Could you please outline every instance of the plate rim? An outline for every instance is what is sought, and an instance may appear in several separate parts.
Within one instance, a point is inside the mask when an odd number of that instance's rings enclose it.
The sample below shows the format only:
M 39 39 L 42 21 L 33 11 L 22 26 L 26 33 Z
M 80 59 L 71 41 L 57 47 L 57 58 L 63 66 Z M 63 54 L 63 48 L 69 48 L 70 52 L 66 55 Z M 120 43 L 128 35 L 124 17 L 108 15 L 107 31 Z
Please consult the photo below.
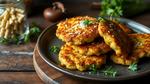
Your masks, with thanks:
M 40 44 L 39 44 L 42 37 L 51 27 L 56 26 L 58 22 L 55 23 L 43 30 L 43 31 L 40 35 L 37 41 L 37 50 L 41 57 L 48 65 L 61 72 L 68 75 L 76 77 L 85 79 L 89 80 L 104 81 L 116 81 L 127 80 L 136 78 L 148 75 L 150 72 L 150 70 L 149 70 L 142 72 L 139 73 L 134 75 L 129 76 L 125 76 L 117 77 L 118 76 L 114 77 L 111 77 L 107 78 L 109 77 L 99 78 L 93 77 L 89 77 L 82 75 L 72 73 L 72 71 L 65 70 L 64 68 L 60 67 L 59 66 L 59 65 L 54 63 L 49 59 L 45 56 L 44 55 L 42 52 L 42 50 L 40 48 Z M 143 27 L 143 28 L 148 30 L 149 32 L 150 30 L 150 28 L 147 27 L 137 22 L 124 18 L 119 18 L 122 20 L 124 20 L 132 22 L 137 24 Z

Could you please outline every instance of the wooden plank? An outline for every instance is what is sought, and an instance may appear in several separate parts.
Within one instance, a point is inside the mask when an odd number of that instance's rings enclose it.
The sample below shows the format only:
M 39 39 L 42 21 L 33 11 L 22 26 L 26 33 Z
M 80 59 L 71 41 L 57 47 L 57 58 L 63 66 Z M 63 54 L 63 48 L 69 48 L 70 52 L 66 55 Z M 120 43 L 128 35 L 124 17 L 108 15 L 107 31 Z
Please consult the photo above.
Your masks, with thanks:
M 0 71 L 34 71 L 32 59 L 32 56 L 0 56 Z
M 43 83 L 40 79 L 35 72 L 0 72 L 0 84 L 43 84 Z
M 33 42 L 31 43 L 19 45 L 0 45 L 0 51 L 15 51 L 13 52 L 18 51 L 33 51 L 34 50 L 35 42 Z
M 18 45 L 8 45 L 10 46 L 2 45 L 0 47 L 0 71 L 34 71 L 32 59 L 33 50 L 35 45 L 35 43 L 28 43 L 30 44 Z

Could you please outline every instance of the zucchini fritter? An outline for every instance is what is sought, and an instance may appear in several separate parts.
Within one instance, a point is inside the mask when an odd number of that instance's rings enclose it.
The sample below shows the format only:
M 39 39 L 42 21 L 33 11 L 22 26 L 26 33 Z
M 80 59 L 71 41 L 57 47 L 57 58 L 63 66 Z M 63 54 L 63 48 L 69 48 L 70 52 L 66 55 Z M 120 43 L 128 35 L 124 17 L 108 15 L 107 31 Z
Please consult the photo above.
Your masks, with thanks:
M 131 43 L 129 39 L 127 34 L 120 28 L 119 27 L 117 24 L 111 21 L 100 21 L 99 24 L 98 29 L 100 36 L 104 39 L 105 43 L 111 47 L 115 52 L 117 56 L 126 57 L 127 57 L 131 50 Z
M 111 58 L 115 63 L 125 65 L 129 65 L 135 62 L 138 62 L 139 59 L 145 57 L 150 57 L 150 34 L 129 34 L 130 39 L 132 40 L 134 44 L 133 45 L 133 49 L 131 53 L 128 57 L 124 58 L 122 58 L 118 56 L 115 55 L 111 56 Z
M 91 17 L 87 16 L 77 16 L 79 17 L 74 17 L 61 22 L 57 25 L 58 27 L 56 32 L 56 36 L 63 41 L 74 45 L 80 45 L 86 43 L 92 42 L 95 38 L 99 37 L 98 30 L 97 31 L 98 25 L 96 18 Z
M 114 54 L 111 56 L 111 59 L 114 63 L 124 65 L 129 65 L 133 63 L 137 63 L 139 59 L 138 56 L 134 55 L 132 55 L 128 57 L 121 57 Z M 134 54 L 136 54 L 135 52 Z
M 139 53 L 138 55 L 140 56 L 137 56 L 141 58 L 147 56 L 145 57 L 150 57 L 150 34 L 129 34 L 129 36 L 134 43 L 134 46 L 133 51 L 135 51 Z M 142 55 L 142 53 L 143 53 L 143 54 Z
M 98 55 L 104 54 L 112 50 L 105 42 L 101 40 L 100 42 L 100 40 L 98 41 L 83 45 L 77 45 L 79 46 L 75 45 L 70 45 L 75 51 L 82 55 L 90 56 L 93 55 L 100 56 Z
M 124 24 L 114 20 L 112 21 L 120 27 L 117 28 L 121 28 L 125 33 L 129 34 L 133 33 L 133 30 L 129 28 L 129 27 Z
M 118 25 L 125 33 L 129 34 L 133 33 L 133 30 L 129 28 L 125 25 L 122 23 L 118 23 Z
M 87 56 L 81 55 L 77 52 L 75 52 L 73 48 L 70 46 L 66 44 L 65 45 L 61 47 L 61 49 L 59 53 L 59 60 L 61 63 L 61 65 L 66 67 L 66 68 L 74 70 L 77 69 L 80 71 L 84 71 L 89 69 L 92 64 L 96 65 L 97 68 L 100 68 L 101 65 L 105 63 L 106 59 L 106 56 L 105 55 L 101 56 L 103 55 L 99 56 Z

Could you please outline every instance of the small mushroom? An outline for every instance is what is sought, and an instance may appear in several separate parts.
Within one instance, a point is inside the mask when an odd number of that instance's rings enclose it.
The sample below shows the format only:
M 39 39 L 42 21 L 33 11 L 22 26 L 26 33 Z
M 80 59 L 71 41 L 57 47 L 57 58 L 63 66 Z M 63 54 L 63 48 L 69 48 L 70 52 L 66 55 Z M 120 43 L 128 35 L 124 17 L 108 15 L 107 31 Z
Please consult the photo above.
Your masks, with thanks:
M 50 7 L 45 9 L 43 15 L 44 13 L 44 18 L 49 21 L 55 21 L 59 20 L 64 13 L 65 13 L 65 9 L 63 3 L 59 2 L 54 2 L 53 5 L 53 7 Z

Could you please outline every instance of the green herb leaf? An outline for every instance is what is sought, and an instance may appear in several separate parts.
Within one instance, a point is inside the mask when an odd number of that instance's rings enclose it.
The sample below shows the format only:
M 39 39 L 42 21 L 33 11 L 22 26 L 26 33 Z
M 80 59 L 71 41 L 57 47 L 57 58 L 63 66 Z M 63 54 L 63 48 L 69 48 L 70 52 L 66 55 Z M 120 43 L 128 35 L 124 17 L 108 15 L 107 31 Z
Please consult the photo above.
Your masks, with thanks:
M 40 28 L 38 26 L 35 25 L 35 23 L 33 24 L 32 25 L 30 29 L 28 28 L 28 29 L 26 29 L 26 31 L 22 34 L 20 35 L 13 36 L 13 38 L 9 38 L 9 39 L 2 38 L 2 37 L 0 38 L 0 44 L 9 44 L 9 43 L 13 43 L 14 44 L 28 43 L 30 41 L 30 39 L 32 39 L 34 37 L 34 38 L 37 38 L 38 37 L 41 31 L 40 31 Z M 31 37 L 32 37 L 32 38 Z
M 18 46 L 19 42 L 19 36 L 14 36 L 13 38 L 9 39 L 9 42 L 12 43 L 17 44 Z
M 88 25 L 94 23 L 90 20 L 84 20 L 83 23 L 84 25 Z
M 96 19 L 100 22 L 105 22 L 107 20 L 102 17 L 99 17 Z
M 109 66 L 109 67 L 102 71 L 106 77 L 107 76 L 116 77 L 117 73 L 117 71 L 116 70 L 111 67 L 113 66 Z
M 7 44 L 8 42 L 8 40 L 4 38 L 1 37 L 0 40 L 0 44 Z
M 101 5 L 101 6 L 100 16 L 107 16 L 112 17 L 112 16 L 116 17 L 125 16 L 129 16 L 134 15 L 143 11 L 147 9 L 149 9 L 149 4 L 145 3 L 144 0 L 102 0 Z
M 37 38 L 40 34 L 41 32 L 39 27 L 35 26 L 34 26 L 29 29 L 27 29 L 25 33 L 21 35 L 21 40 L 22 38 L 24 43 L 28 43 L 30 41 L 31 37 Z
M 124 0 L 102 0 L 102 10 L 100 14 L 102 16 L 108 16 L 112 17 L 113 16 L 118 17 L 122 16 L 123 12 L 122 9 L 123 11 L 123 5 L 122 5 Z
M 23 34 L 24 38 L 24 43 L 28 43 L 30 40 L 30 34 Z
M 97 68 L 95 64 L 91 64 L 93 65 L 90 65 L 89 70 L 92 70 L 92 72 L 94 75 L 97 71 Z
M 17 36 L 13 36 L 15 37 L 8 39 L 1 37 L 0 40 L 0 44 L 4 44 L 5 45 L 10 43 L 17 44 L 19 40 Z
M 36 27 L 32 27 L 30 30 L 30 35 L 35 35 L 35 36 L 39 35 L 41 31 L 40 30 L 39 28 L 35 26 Z
M 133 63 L 127 68 L 132 71 L 137 71 L 138 70 L 137 65 L 137 63 Z
M 50 52 L 57 54 L 59 53 L 60 49 L 58 46 L 51 46 L 50 48 Z

